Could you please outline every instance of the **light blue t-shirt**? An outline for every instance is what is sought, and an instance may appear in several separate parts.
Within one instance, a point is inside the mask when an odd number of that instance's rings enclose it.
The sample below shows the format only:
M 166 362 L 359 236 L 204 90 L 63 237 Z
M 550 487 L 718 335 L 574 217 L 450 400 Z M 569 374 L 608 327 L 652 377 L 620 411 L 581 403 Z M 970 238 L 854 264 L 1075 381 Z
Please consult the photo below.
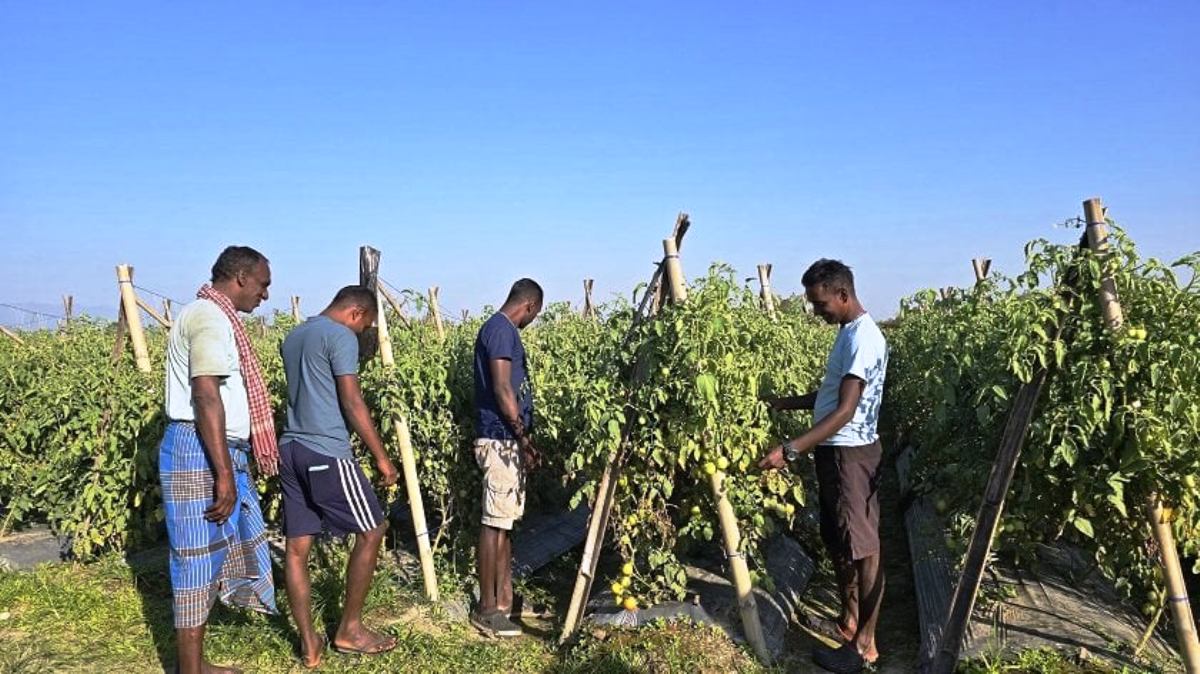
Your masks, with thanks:
M 352 459 L 349 431 L 341 411 L 335 380 L 336 376 L 357 374 L 358 344 L 355 334 L 347 327 L 327 317 L 319 315 L 310 318 L 290 332 L 281 346 L 288 391 L 287 417 L 282 440 L 296 440 L 315 452 L 335 458 Z
M 878 439 L 877 425 L 882 398 L 888 356 L 886 339 L 869 314 L 865 313 L 841 328 L 830 353 L 824 378 L 818 391 L 814 407 L 814 420 L 818 422 L 835 411 L 838 405 L 841 382 L 848 375 L 862 379 L 866 384 L 852 420 L 822 444 L 837 446 L 859 446 L 873 443 Z

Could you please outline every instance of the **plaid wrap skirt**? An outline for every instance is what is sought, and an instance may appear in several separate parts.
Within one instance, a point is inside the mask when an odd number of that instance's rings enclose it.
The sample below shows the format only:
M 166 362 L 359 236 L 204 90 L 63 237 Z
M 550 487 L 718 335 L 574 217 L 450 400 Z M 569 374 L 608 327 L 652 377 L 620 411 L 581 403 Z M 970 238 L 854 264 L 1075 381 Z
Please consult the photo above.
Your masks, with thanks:
M 248 471 L 249 442 L 229 439 L 229 448 L 237 491 L 237 503 L 229 519 L 221 525 L 205 520 L 204 511 L 212 505 L 214 484 L 213 469 L 194 425 L 186 422 L 170 422 L 159 448 L 159 471 L 170 550 L 169 563 L 173 595 L 174 620 L 176 629 L 204 626 L 216 600 L 265 613 L 277 614 L 271 564 L 263 517 L 254 484 Z

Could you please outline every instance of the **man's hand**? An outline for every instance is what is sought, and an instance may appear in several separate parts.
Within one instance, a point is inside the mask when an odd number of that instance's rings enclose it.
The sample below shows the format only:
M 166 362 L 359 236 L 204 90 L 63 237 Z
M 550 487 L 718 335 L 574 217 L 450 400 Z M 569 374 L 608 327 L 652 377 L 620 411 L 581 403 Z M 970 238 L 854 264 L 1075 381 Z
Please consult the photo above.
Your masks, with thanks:
M 214 484 L 214 503 L 203 513 L 206 519 L 217 524 L 224 524 L 229 518 L 232 513 L 237 501 L 237 489 L 232 475 L 219 475 Z
M 541 454 L 534 445 L 531 439 L 528 435 L 524 435 L 519 441 L 519 445 L 523 456 L 523 466 L 526 471 L 530 471 L 536 469 L 540 463 L 541 458 Z
M 787 463 L 784 456 L 784 449 L 782 445 L 778 445 L 770 450 L 758 463 L 758 468 L 764 470 L 777 469 L 781 469 L 785 467 Z
M 379 458 L 376 462 L 376 467 L 380 475 L 380 485 L 386 487 L 390 487 L 397 483 L 399 475 L 394 465 L 390 459 L 385 456 Z

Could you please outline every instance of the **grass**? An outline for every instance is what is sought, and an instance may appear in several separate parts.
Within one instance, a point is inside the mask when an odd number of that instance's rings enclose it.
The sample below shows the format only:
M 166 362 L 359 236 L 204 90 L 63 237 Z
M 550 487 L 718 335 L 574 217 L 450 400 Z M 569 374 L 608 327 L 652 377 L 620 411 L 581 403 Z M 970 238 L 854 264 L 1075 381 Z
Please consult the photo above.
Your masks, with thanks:
M 45 565 L 28 572 L 0 572 L 0 672 L 160 672 L 173 661 L 175 644 L 165 558 L 145 560 L 131 565 L 119 558 L 107 558 L 95 563 Z M 482 639 L 462 621 L 451 619 L 443 608 L 420 602 L 418 585 L 402 589 L 392 580 L 394 569 L 383 566 L 367 600 L 366 623 L 397 635 L 400 646 L 388 655 L 366 659 L 327 652 L 320 671 L 529 672 L 564 674 L 647 672 L 754 672 L 763 670 L 719 630 L 676 624 L 587 636 L 568 650 L 553 647 L 556 625 L 529 625 L 529 636 L 503 641 Z M 297 639 L 288 619 L 217 607 L 211 617 L 206 649 L 213 662 L 234 664 L 252 672 L 301 671 L 296 660 Z M 319 629 L 336 621 L 342 589 L 340 563 L 314 569 L 314 609 Z M 279 610 L 287 612 L 286 595 L 280 592 Z
M 1143 674 L 1146 670 L 1123 667 L 1117 668 L 1091 660 L 1080 663 L 1074 658 L 1050 648 L 1038 648 L 1024 651 L 1017 655 L 1009 658 L 981 657 L 960 665 L 959 670 L 960 674 L 1009 674 L 1014 673 L 1027 674 Z

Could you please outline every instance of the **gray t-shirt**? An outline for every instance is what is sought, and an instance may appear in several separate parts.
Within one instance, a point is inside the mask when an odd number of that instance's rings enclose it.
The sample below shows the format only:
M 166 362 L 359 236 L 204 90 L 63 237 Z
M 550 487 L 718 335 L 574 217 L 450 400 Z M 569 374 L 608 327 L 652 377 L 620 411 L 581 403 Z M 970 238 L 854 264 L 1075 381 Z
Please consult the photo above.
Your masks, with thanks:
M 319 315 L 310 318 L 292 330 L 285 339 L 281 347 L 288 392 L 287 417 L 282 439 L 298 441 L 315 452 L 335 458 L 352 459 L 349 433 L 338 399 L 335 376 L 357 374 L 358 345 L 357 338 L 351 330 L 327 317 Z
M 835 411 L 839 403 L 841 382 L 845 376 L 853 376 L 865 381 L 863 393 L 852 419 L 822 444 L 837 446 L 858 446 L 870 444 L 878 440 L 877 425 L 882 398 L 888 357 L 887 343 L 882 333 L 869 314 L 865 313 L 853 321 L 841 327 L 828 359 L 826 372 L 815 401 L 814 420 L 818 422 Z

